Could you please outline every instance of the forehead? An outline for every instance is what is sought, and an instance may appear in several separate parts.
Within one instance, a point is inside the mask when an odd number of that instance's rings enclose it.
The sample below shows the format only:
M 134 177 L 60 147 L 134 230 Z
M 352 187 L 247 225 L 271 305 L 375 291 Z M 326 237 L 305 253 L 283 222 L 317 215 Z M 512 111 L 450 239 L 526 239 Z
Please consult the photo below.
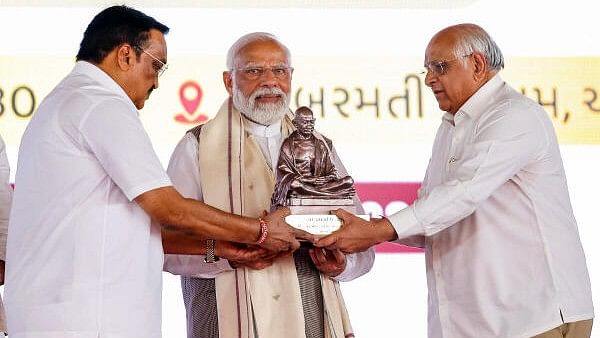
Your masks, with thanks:
M 277 41 L 271 40 L 267 40 L 263 41 L 253 41 L 242 48 L 238 53 L 235 60 L 237 66 L 242 66 L 250 63 L 267 64 L 288 64 L 288 59 L 284 48 Z
M 426 48 L 424 61 L 426 65 L 431 62 L 448 60 L 454 58 L 453 50 L 456 43 L 456 39 L 455 35 L 450 32 L 440 32 L 433 37 Z
M 160 59 L 166 59 L 167 53 L 167 47 L 165 39 L 163 33 L 155 29 L 151 29 L 149 33 L 149 37 L 144 48 Z
M 313 119 L 313 115 L 312 112 L 306 110 L 302 110 L 302 111 L 295 113 L 297 114 L 297 118 L 300 119 L 305 120 L 309 120 Z

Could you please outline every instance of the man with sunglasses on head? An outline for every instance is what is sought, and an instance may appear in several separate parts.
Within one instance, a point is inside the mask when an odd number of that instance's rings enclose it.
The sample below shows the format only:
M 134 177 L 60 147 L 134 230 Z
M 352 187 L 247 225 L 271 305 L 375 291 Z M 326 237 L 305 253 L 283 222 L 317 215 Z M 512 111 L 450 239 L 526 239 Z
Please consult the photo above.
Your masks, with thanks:
M 412 205 L 387 218 L 366 222 L 342 211 L 335 212 L 345 221 L 340 231 L 318 241 L 316 245 L 346 252 L 357 252 L 381 242 L 391 241 L 425 248 L 429 301 L 428 334 L 430 338 L 452 337 L 471 338 L 587 338 L 591 333 L 593 310 L 590 282 L 584 255 L 570 201 L 559 147 L 552 123 L 542 107 L 513 89 L 501 79 L 498 73 L 504 66 L 503 55 L 494 41 L 481 27 L 471 24 L 461 24 L 443 29 L 432 38 L 425 52 L 426 84 L 431 88 L 440 107 L 446 113 L 438 130 L 428 168 L 417 199 Z
M 275 337 L 300 338 L 353 337 L 352 331 L 338 282 L 351 280 L 368 272 L 373 265 L 374 253 L 372 249 L 359 254 L 344 255 L 338 250 L 309 249 L 303 246 L 292 255 L 265 254 L 258 257 L 249 257 L 244 254 L 248 247 L 211 239 L 200 243 L 189 240 L 189 248 L 204 248 L 207 256 L 166 255 L 164 270 L 180 276 L 187 317 L 187 338 L 242 338 Z M 291 58 L 288 48 L 271 34 L 258 32 L 242 36 L 231 47 L 227 55 L 227 71 L 223 72 L 223 82 L 229 95 L 214 118 L 208 122 L 189 131 L 174 150 L 167 171 L 176 188 L 186 197 L 201 200 L 210 205 L 250 217 L 257 217 L 270 208 L 275 182 L 280 148 L 283 141 L 294 129 L 289 108 L 292 75 Z M 331 157 L 338 169 L 344 170 L 332 147 Z M 237 258 L 229 254 L 232 247 L 237 248 Z M 172 235 L 166 229 L 163 233 L 165 239 Z
M 15 192 L 9 227 L 6 280 L 6 306 L 11 337 L 78 338 L 161 338 L 161 293 L 163 254 L 160 224 L 168 224 L 168 228 L 196 239 L 224 239 L 254 245 L 254 252 L 267 251 L 271 254 L 291 251 L 301 246 L 295 237 L 311 237 L 284 224 L 283 218 L 289 211 L 284 210 L 252 218 L 232 215 L 192 199 L 182 197 L 175 189 L 159 161 L 138 116 L 151 92 L 158 87 L 158 76 L 166 69 L 167 51 L 164 35 L 169 28 L 150 17 L 127 6 L 112 6 L 96 15 L 85 31 L 74 68 L 42 102 L 25 131 L 20 148 Z M 165 238 L 165 249 L 184 251 Z

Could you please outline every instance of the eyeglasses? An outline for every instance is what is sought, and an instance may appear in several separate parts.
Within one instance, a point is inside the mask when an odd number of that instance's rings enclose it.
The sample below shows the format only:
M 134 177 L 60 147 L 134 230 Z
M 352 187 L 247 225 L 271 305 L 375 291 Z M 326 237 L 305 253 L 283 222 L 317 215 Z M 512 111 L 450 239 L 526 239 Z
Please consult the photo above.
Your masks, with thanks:
M 289 79 L 293 71 L 293 67 L 283 66 L 267 67 L 253 66 L 242 68 L 236 68 L 236 70 L 241 71 L 246 78 L 250 80 L 255 80 L 260 78 L 265 75 L 268 70 L 271 71 L 274 77 L 281 80 L 285 80 Z
M 153 63 L 153 67 L 155 71 L 159 77 L 168 69 L 168 65 L 162 61 L 152 54 L 148 52 L 144 49 L 138 46 L 135 46 L 134 48 L 146 54 L 151 57 L 154 61 Z
M 440 76 L 446 74 L 448 67 L 449 63 L 458 60 L 458 59 L 470 56 L 472 53 L 471 54 L 463 55 L 459 57 L 453 59 L 442 61 L 432 61 L 428 63 L 424 66 L 426 68 L 420 73 L 423 75 L 427 75 L 430 70 L 435 76 Z

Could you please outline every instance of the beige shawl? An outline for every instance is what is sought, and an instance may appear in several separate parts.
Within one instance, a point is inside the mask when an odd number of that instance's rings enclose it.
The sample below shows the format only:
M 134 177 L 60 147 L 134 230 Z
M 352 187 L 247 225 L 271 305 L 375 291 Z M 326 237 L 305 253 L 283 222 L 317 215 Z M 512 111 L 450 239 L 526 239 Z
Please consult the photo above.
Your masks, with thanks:
M 271 196 L 275 183 L 275 179 L 258 146 L 251 135 L 244 131 L 242 115 L 233 107 L 230 98 L 222 106 L 216 116 L 202 127 L 199 140 L 199 164 L 201 168 L 201 184 L 205 203 L 226 211 L 251 217 L 259 217 L 263 210 L 269 210 Z M 239 268 L 234 271 L 221 273 L 215 280 L 220 338 L 272 338 L 276 337 L 305 338 L 304 320 L 300 289 L 293 258 L 289 256 L 277 260 L 271 267 L 261 270 Z M 354 337 L 344 302 L 337 282 L 321 275 L 325 316 L 326 338 Z M 286 138 L 293 130 L 290 117 L 286 116 L 282 124 L 282 133 Z

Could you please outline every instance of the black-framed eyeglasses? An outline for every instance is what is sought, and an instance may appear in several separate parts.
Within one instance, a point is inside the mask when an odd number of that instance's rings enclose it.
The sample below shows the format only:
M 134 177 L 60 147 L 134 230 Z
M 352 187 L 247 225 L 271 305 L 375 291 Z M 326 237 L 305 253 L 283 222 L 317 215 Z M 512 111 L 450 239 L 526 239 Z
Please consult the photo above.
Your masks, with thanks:
M 441 61 L 432 61 L 424 65 L 425 69 L 420 73 L 427 76 L 428 72 L 432 72 L 435 76 L 440 76 L 446 74 L 450 62 L 453 62 L 460 59 L 461 58 L 468 57 L 473 54 L 471 53 L 470 53 L 453 59 Z
M 159 77 L 168 69 L 168 65 L 149 52 L 142 48 L 138 46 L 133 47 L 151 57 L 154 61 L 153 62 L 153 67 L 155 71 Z
M 290 78 L 294 68 L 287 66 L 275 66 L 271 67 L 255 66 L 249 66 L 242 68 L 237 68 L 235 69 L 242 72 L 242 73 L 247 79 L 254 80 L 258 79 L 265 75 L 267 71 L 271 71 L 274 77 L 281 80 L 286 80 Z

